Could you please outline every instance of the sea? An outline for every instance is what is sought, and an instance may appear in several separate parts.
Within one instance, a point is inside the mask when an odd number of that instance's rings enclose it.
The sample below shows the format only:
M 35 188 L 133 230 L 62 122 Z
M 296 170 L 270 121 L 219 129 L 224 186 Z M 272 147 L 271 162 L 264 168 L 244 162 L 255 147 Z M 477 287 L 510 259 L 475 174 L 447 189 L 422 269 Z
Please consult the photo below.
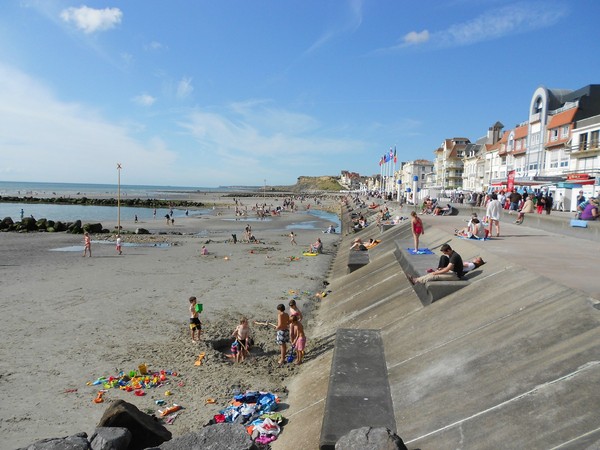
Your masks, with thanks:
M 13 221 L 19 221 L 23 217 L 33 216 L 37 220 L 44 218 L 56 221 L 70 222 L 78 220 L 100 222 L 117 220 L 118 212 L 117 207 L 111 206 L 41 204 L 35 203 L 9 203 L 0 201 L 0 220 L 6 217 L 11 217 Z M 118 185 L 106 184 L 45 183 L 41 182 L 16 182 L 0 181 L 0 197 L 27 196 L 46 198 L 61 196 L 68 198 L 80 198 L 86 196 L 98 196 L 118 198 Z M 120 185 L 121 199 L 134 198 L 168 200 L 166 199 L 192 200 L 192 194 L 196 194 L 193 200 L 198 200 L 198 193 L 260 191 L 260 187 L 249 186 L 205 187 L 136 185 Z M 165 208 L 157 208 L 155 217 L 153 208 L 143 208 L 120 206 L 120 216 L 122 221 L 132 221 L 137 215 L 138 221 L 163 220 L 169 209 Z M 339 229 L 340 221 L 337 215 L 316 209 L 309 211 L 309 214 L 330 221 Z M 187 210 L 187 217 L 199 216 L 211 213 L 211 207 L 204 209 Z M 186 217 L 186 209 L 173 209 L 174 219 Z M 316 223 L 301 223 L 290 226 L 292 228 L 315 228 Z
M 223 192 L 238 192 L 246 190 L 259 189 L 252 187 L 220 187 L 216 188 L 204 187 L 137 185 L 120 185 L 120 191 L 116 184 L 91 184 L 0 181 L 0 197 L 23 196 L 31 196 L 41 198 L 49 198 L 59 196 L 67 198 L 76 198 L 98 196 L 117 198 L 120 192 L 121 200 L 129 198 L 172 200 L 191 200 L 192 194 L 196 194 L 195 200 L 198 193 Z M 20 220 L 22 216 L 64 221 L 74 221 L 79 219 L 83 221 L 98 221 L 117 220 L 117 207 L 103 206 L 63 205 L 27 203 L 12 203 L 0 202 L 0 220 L 6 217 L 10 217 L 15 221 Z M 138 208 L 120 206 L 121 220 L 134 220 L 136 215 L 140 221 L 154 218 L 154 208 Z M 192 216 L 206 214 L 211 210 L 207 209 L 189 210 L 187 215 Z M 175 209 L 172 214 L 175 219 L 186 216 L 185 210 Z M 162 219 L 169 210 L 165 208 L 156 210 L 156 219 Z

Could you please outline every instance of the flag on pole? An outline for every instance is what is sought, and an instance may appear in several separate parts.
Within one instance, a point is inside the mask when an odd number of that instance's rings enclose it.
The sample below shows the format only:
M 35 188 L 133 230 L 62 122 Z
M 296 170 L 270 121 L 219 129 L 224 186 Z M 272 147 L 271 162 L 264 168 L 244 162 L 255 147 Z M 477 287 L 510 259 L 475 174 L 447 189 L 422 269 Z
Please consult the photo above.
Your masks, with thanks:
M 394 152 L 393 157 L 394 157 L 393 161 L 394 159 L 394 164 L 398 163 L 397 162 L 397 159 L 396 146 L 394 148 Z

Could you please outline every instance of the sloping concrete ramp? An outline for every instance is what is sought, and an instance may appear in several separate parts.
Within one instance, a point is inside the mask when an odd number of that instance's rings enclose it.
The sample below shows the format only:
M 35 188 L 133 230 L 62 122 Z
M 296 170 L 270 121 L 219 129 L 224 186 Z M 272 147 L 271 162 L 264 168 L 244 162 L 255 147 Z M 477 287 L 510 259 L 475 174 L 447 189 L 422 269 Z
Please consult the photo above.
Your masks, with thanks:
M 331 370 L 320 441 L 320 450 L 333 450 L 338 439 L 354 429 L 366 426 L 386 428 L 394 432 L 396 431 L 392 400 L 388 380 L 386 363 L 381 336 L 379 330 L 339 329 L 336 334 L 334 355 Z
M 410 238 L 410 229 L 402 224 L 380 234 L 379 230 L 364 230 L 363 238 L 375 237 L 383 241 L 370 252 L 370 264 L 349 274 L 346 265 L 350 240 L 342 241 L 329 277 L 331 293 L 323 300 L 309 330 L 306 361 L 300 374 L 289 382 L 289 409 L 283 413 L 290 420 L 284 432 L 272 445 L 274 450 L 294 448 L 318 449 L 336 332 L 340 328 L 379 329 L 383 340 L 397 433 L 409 449 L 574 449 L 597 448 L 600 440 L 600 317 L 597 302 L 583 292 L 557 283 L 511 262 L 510 253 L 519 250 L 519 242 L 508 240 L 502 254 L 486 253 L 486 243 L 458 239 L 436 228 L 426 230 L 423 244 L 435 252 L 447 241 L 466 260 L 480 255 L 488 262 L 470 276 L 468 285 L 424 308 L 395 258 L 396 242 Z M 557 254 L 548 264 L 561 264 L 569 270 Z M 590 271 L 590 276 L 597 276 L 595 268 L 572 268 Z

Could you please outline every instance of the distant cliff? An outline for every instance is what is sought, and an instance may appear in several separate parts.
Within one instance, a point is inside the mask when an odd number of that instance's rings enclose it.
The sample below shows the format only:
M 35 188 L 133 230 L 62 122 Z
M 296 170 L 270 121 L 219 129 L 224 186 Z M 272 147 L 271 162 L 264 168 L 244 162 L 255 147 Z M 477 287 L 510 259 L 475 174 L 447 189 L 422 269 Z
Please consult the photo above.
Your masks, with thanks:
M 294 192 L 303 192 L 326 191 L 332 191 L 339 192 L 342 188 L 338 181 L 338 177 L 328 176 L 311 177 L 305 176 L 298 177 L 297 184 L 287 187 L 287 188 Z

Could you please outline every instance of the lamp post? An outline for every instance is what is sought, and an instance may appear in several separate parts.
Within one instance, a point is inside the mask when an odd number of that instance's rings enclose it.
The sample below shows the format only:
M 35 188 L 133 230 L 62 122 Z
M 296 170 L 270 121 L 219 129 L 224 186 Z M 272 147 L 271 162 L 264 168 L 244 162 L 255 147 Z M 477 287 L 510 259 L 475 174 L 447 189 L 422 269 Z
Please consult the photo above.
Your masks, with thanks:
M 117 234 L 120 235 L 121 228 L 120 223 L 120 172 L 122 168 L 121 163 L 117 163 L 118 179 L 118 200 L 117 198 L 118 206 L 118 219 L 117 230 L 118 230 Z
M 266 179 L 264 179 L 264 183 L 263 196 L 263 204 L 266 205 Z

